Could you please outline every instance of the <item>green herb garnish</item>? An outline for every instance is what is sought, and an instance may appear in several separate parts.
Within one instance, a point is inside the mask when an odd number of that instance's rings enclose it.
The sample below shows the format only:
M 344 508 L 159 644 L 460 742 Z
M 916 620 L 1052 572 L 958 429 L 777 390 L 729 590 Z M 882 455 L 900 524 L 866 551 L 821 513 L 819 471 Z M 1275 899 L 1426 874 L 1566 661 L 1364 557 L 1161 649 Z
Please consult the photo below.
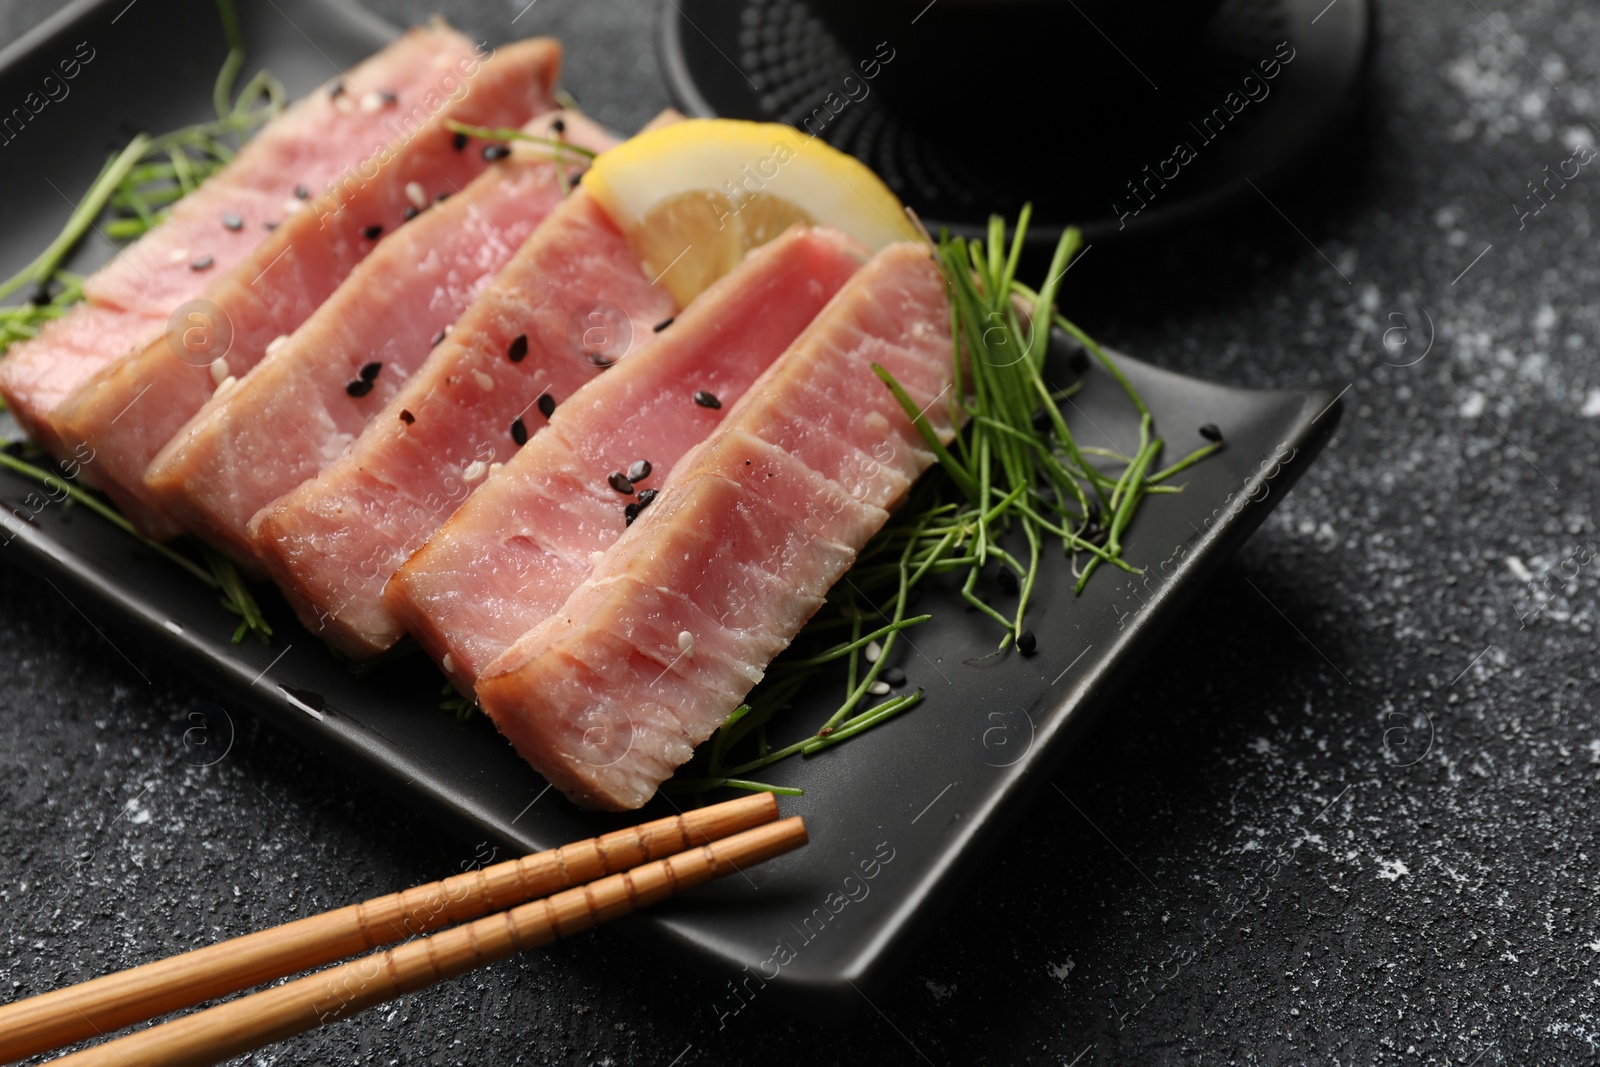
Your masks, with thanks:
M 446 126 L 454 132 L 493 142 L 504 141 L 517 141 L 535 144 L 553 149 L 557 156 L 567 153 L 586 159 L 593 159 L 598 154 L 590 149 L 576 145 L 561 139 L 544 137 L 530 134 L 518 129 L 509 127 L 484 127 L 466 124 L 458 121 L 449 121 Z
M 439 704 L 440 710 L 449 712 L 456 718 L 457 722 L 464 723 L 475 717 L 481 709 L 475 697 L 463 693 L 451 682 L 447 681 L 439 694 L 444 698 Z

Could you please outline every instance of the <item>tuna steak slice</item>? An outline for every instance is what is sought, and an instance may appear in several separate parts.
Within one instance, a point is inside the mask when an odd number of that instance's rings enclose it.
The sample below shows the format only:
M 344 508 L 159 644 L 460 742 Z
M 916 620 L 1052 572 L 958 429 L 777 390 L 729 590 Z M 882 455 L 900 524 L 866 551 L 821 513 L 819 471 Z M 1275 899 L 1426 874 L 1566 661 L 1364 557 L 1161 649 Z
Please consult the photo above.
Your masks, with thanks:
M 549 40 L 529 40 L 505 46 L 481 64 L 456 101 L 441 97 L 439 109 L 416 105 L 425 117 L 419 126 L 398 128 L 357 168 L 347 169 L 304 209 L 288 217 L 259 247 L 205 288 L 206 314 L 231 331 L 231 345 L 220 359 L 184 350 L 185 329 L 178 327 L 132 355 L 121 357 L 78 388 L 52 415 L 59 438 L 70 447 L 84 442 L 98 454 L 93 475 L 114 501 L 147 532 L 169 535 L 177 529 L 145 487 L 144 472 L 158 451 L 198 412 L 221 381 L 244 374 L 260 360 L 268 343 L 301 325 L 385 235 L 399 227 L 413 203 L 407 189 L 416 185 L 428 196 L 456 193 L 488 165 L 478 145 L 459 147 L 448 123 L 453 120 L 491 126 L 518 126 L 552 107 L 551 93 L 559 62 L 559 47 Z
M 639 507 L 634 493 L 621 494 L 607 479 L 644 459 L 651 467 L 631 488 L 643 491 L 659 489 L 675 462 L 717 428 L 724 411 L 695 403 L 696 393 L 708 393 L 729 409 L 801 332 L 867 257 L 864 248 L 836 232 L 796 228 L 755 252 L 691 304 L 650 348 L 592 381 L 557 409 L 548 427 L 495 473 L 389 581 L 384 601 L 463 692 L 471 692 L 479 671 L 536 623 L 555 613 L 590 569 L 591 554 L 608 548 L 626 529 L 625 506 Z
M 545 220 L 420 368 L 338 460 L 252 518 L 250 530 L 258 555 L 309 630 L 354 657 L 371 656 L 389 647 L 404 633 L 398 619 L 380 600 L 384 584 L 488 475 L 491 464 L 504 461 L 517 450 L 516 422 L 530 435 L 544 427 L 549 403 L 561 403 L 623 354 L 622 337 L 652 338 L 651 328 L 677 311 L 670 295 L 649 280 L 623 234 L 580 187 Z
M 556 165 L 542 148 L 518 144 L 516 154 L 381 242 L 311 317 L 230 388 L 220 389 L 201 411 L 156 457 L 146 475 L 146 484 L 164 512 L 186 528 L 250 567 L 259 567 L 246 527 L 256 511 L 320 472 L 335 460 L 423 363 L 442 329 L 454 323 L 564 196 Z M 548 133 L 550 115 L 527 124 L 529 133 Z M 581 126 L 577 115 L 561 116 L 568 133 Z M 599 133 L 600 142 L 581 146 L 602 151 L 611 139 Z M 562 166 L 575 170 L 579 157 L 569 154 Z
M 297 190 L 317 191 L 392 137 L 391 124 L 449 79 L 458 86 L 463 75 L 482 66 L 470 41 L 441 25 L 412 30 L 346 74 L 340 96 L 323 89 L 301 100 L 258 131 L 229 164 L 174 206 L 168 218 L 87 279 L 88 299 L 30 341 L 13 346 L 0 365 L 0 393 L 31 435 L 52 453 L 65 454 L 48 416 L 71 392 L 120 355 L 143 347 L 164 334 L 169 314 L 182 302 L 200 296 L 210 282 L 242 261 L 299 202 Z M 367 100 L 387 101 L 386 92 L 395 94 L 394 106 L 373 107 Z M 192 268 L 207 256 L 212 262 L 204 271 Z
M 919 434 L 869 366 L 876 361 L 892 371 L 942 434 L 949 437 L 951 345 L 945 283 L 923 248 L 903 243 L 885 248 L 852 278 L 793 346 L 757 380 L 716 434 L 679 462 L 659 500 L 605 553 L 557 614 L 531 629 L 483 671 L 477 688 L 481 704 L 522 755 L 569 797 L 586 806 L 622 811 L 639 807 L 731 713 L 816 609 L 906 489 L 933 461 Z

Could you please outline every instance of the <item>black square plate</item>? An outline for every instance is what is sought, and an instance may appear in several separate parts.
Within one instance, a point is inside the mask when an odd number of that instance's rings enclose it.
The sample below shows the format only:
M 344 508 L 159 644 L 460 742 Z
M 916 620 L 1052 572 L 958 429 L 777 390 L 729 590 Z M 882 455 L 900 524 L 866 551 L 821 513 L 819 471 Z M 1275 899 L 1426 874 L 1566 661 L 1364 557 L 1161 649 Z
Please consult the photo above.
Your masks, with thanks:
M 1008 819 L 1020 815 L 1084 725 L 1103 711 L 1169 625 L 1309 465 L 1338 420 L 1337 400 L 1319 391 L 1252 391 L 1211 385 L 1123 359 L 1176 456 L 1199 444 L 1196 427 L 1214 422 L 1227 433 L 1227 449 L 1188 472 L 1184 493 L 1150 498 L 1130 532 L 1125 556 L 1147 570 L 1143 578 L 1105 569 L 1075 598 L 1069 569 L 1059 557 L 1045 569 L 1030 620 L 1039 640 L 1038 654 L 984 657 L 998 639 L 995 626 L 935 589 L 921 603 L 936 619 L 913 632 L 901 666 L 927 693 L 925 704 L 849 743 L 771 768 L 769 780 L 807 791 L 782 807 L 808 819 L 811 846 L 655 909 L 630 924 L 685 956 L 728 969 L 758 971 L 783 1001 L 855 1010 L 862 1002 L 851 985 L 869 987 L 917 936 L 930 932 Z M 229 643 L 235 621 L 204 586 L 90 513 L 40 503 L 34 484 L 0 471 L 2 558 L 42 573 L 84 611 L 137 635 L 221 693 L 460 832 L 533 851 L 636 820 L 583 814 L 553 793 L 482 720 L 461 725 L 437 707 L 440 678 L 419 656 L 359 679 L 339 664 L 270 592 L 262 597 L 278 636 L 271 645 Z M 0 223 L 10 238 L 0 254 L 0 276 L 17 269 L 52 238 L 110 150 L 139 128 L 156 132 L 205 117 L 224 46 L 211 0 L 76 3 L 0 55 L 0 100 L 23 100 L 82 41 L 95 50 L 62 99 L 50 102 L 0 150 Z M 265 64 L 299 95 L 383 45 L 394 29 L 356 8 L 308 0 L 241 3 L 252 70 Z M 1069 411 L 1084 443 L 1131 447 L 1138 424 L 1117 385 L 1094 370 Z M 794 713 L 800 723 L 824 719 L 835 699 L 831 687 Z M 87 271 L 110 256 L 112 246 L 94 237 L 72 265 Z M 18 435 L 7 416 L 0 432 Z

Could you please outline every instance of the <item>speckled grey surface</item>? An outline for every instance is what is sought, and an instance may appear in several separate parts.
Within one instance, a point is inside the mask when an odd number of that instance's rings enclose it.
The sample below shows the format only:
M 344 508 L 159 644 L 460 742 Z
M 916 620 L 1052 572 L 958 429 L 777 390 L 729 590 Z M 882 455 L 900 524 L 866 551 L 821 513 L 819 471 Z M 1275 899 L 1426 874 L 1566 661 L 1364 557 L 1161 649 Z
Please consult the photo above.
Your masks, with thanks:
M 1596 1047 L 1596 795 L 1600 734 L 1593 712 L 1600 378 L 1594 167 L 1586 166 L 1535 216 L 1528 188 L 1596 135 L 1600 11 L 1577 0 L 1493 6 L 1414 0 L 1383 6 L 1372 107 L 1302 180 L 1208 229 L 1138 250 L 1097 250 L 1070 279 L 1067 304 L 1110 342 L 1183 372 L 1244 384 L 1349 386 L 1344 424 L 1325 456 L 1273 515 L 1103 728 L 1073 754 L 997 865 L 859 1023 L 791 1020 L 757 1000 L 734 1016 L 719 980 L 685 972 L 604 929 L 241 1060 L 254 1063 L 1563 1063 L 1591 1057 Z M 113 630 L 102 636 L 44 584 L 7 565 L 0 570 L 0 991 L 17 996 L 443 874 L 474 854 L 243 716 L 227 757 L 203 769 L 184 737 L 197 688 Z M 539 0 L 512 26 L 522 1 L 385 0 L 372 6 L 399 21 L 439 8 L 484 36 L 555 31 L 572 44 L 567 83 L 601 119 L 630 128 L 666 102 L 654 54 L 655 4 Z M 48 4 L 13 0 L 0 9 L 0 40 L 39 17 Z

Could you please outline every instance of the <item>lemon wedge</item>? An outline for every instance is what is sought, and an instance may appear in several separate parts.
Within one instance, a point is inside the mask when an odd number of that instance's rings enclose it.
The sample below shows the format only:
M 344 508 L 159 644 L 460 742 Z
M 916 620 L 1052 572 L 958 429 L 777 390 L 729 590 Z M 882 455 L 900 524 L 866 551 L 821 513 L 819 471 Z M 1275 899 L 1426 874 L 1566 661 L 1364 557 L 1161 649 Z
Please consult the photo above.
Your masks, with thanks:
M 786 125 L 722 119 L 690 119 L 641 133 L 597 157 L 582 184 L 627 236 L 650 274 L 684 306 L 734 266 L 751 249 L 771 240 L 795 222 L 829 226 L 852 236 L 874 251 L 896 241 L 920 239 L 900 202 L 876 174 L 858 160 Z

